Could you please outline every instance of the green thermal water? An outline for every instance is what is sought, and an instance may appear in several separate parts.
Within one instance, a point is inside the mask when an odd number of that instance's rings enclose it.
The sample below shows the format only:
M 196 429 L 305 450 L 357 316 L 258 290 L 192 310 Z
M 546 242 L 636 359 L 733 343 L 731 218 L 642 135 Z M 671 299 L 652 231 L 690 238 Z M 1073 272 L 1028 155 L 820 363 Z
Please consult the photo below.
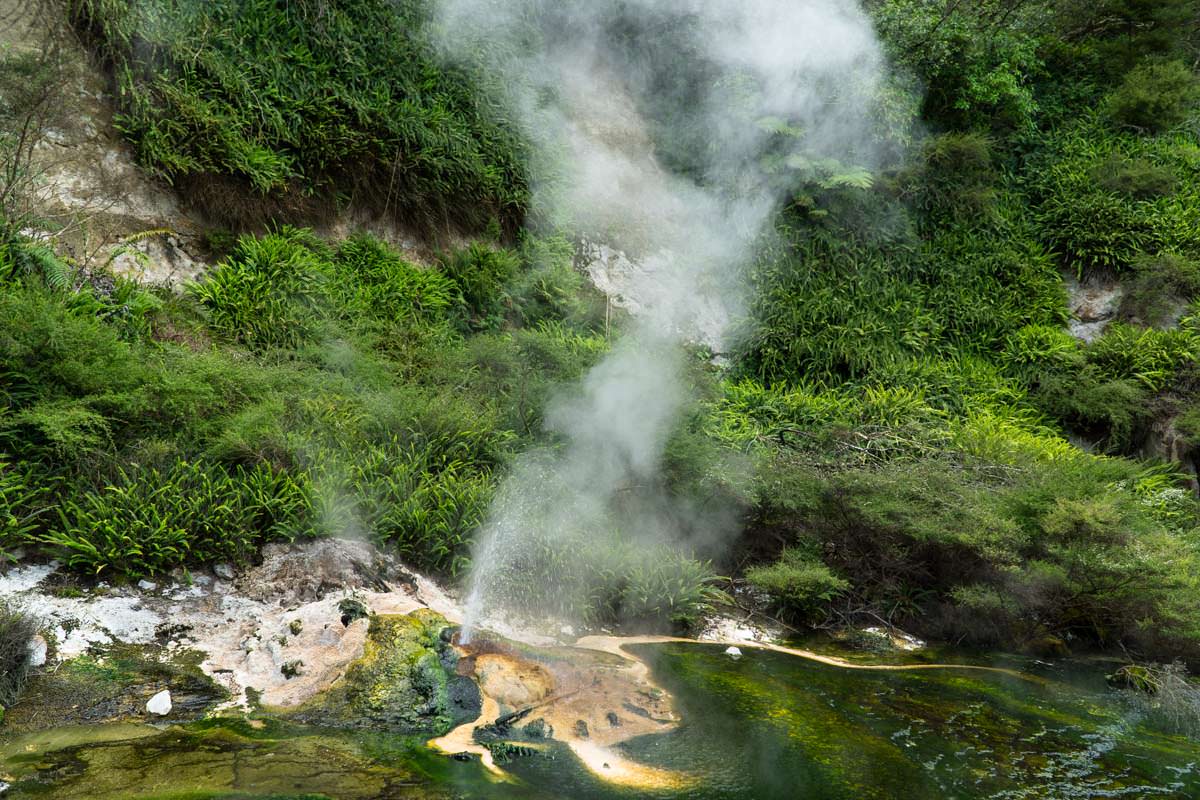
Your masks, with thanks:
M 158 732 L 143 726 L 97 726 L 47 731 L 23 737 L 0 738 L 0 771 L 14 784 L 4 800 L 38 797 L 58 800 L 264 798 L 363 800 L 398 798 L 621 798 L 633 797 L 766 798 L 1192 798 L 1200 797 L 1200 743 L 1167 729 L 1142 703 L 1105 687 L 1102 669 L 1088 665 L 1055 666 L 1021 663 L 1030 678 L 961 670 L 868 672 L 839 669 L 772 652 L 748 650 L 739 661 L 723 655 L 721 646 L 669 644 L 633 648 L 652 663 L 657 680 L 674 694 L 684 724 L 669 733 L 633 740 L 624 749 L 634 760 L 695 774 L 699 782 L 687 791 L 660 794 L 614 789 L 589 774 L 562 748 L 510 762 L 511 782 L 496 782 L 475 762 L 459 762 L 428 750 L 420 738 L 341 733 L 270 723 L 258 730 L 243 722 L 207 722 Z

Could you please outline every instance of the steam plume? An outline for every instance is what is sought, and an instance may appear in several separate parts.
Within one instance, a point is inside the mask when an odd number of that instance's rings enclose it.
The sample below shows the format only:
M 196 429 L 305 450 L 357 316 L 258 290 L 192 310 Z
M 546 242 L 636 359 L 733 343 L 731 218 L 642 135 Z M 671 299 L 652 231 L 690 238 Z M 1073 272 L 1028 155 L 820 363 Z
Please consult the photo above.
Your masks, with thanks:
M 443 0 L 436 26 L 448 57 L 484 63 L 507 86 L 509 105 L 534 145 L 535 207 L 542 222 L 592 241 L 602 278 L 619 290 L 634 319 L 622 339 L 575 392 L 556 401 L 546 416 L 548 428 L 562 436 L 561 448 L 528 454 L 502 488 L 475 552 L 468 626 L 484 607 L 539 604 L 535 590 L 513 575 L 540 559 L 548 541 L 585 541 L 592 531 L 615 530 L 635 542 L 682 543 L 690 537 L 727 535 L 728 520 L 698 520 L 686 498 L 670 497 L 658 475 L 665 445 L 687 400 L 680 344 L 693 341 L 723 352 L 744 309 L 744 267 L 780 200 L 781 174 L 801 159 L 835 159 L 860 166 L 875 166 L 871 107 L 881 72 L 881 54 L 869 22 L 856 4 L 835 0 Z

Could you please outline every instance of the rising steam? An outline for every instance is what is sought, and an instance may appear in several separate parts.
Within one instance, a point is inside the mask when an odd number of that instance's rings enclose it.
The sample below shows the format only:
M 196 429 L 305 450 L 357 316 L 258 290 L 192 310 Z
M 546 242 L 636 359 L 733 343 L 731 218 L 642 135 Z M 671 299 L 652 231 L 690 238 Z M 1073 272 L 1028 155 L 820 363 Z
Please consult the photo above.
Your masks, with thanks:
M 485 608 L 570 608 L 561 594 L 587 590 L 563 580 L 549 590 L 527 585 L 521 573 L 572 552 L 585 559 L 589 540 L 616 532 L 626 543 L 685 546 L 691 539 L 727 536 L 732 520 L 700 517 L 690 499 L 670 495 L 659 475 L 664 448 L 687 400 L 681 344 L 692 341 L 723 352 L 745 307 L 744 268 L 778 204 L 786 170 L 817 159 L 874 167 L 872 108 L 883 61 L 869 21 L 855 4 L 842 0 L 444 0 L 436 27 L 448 57 L 481 65 L 501 78 L 510 108 L 532 143 L 536 221 L 592 242 L 604 269 L 616 263 L 626 266 L 603 276 L 620 291 L 634 319 L 609 356 L 591 371 L 577 390 L 551 405 L 546 425 L 563 438 L 561 448 L 528 454 L 502 487 L 475 551 L 467 629 Z M 575 574 L 568 556 L 558 569 L 564 577 Z

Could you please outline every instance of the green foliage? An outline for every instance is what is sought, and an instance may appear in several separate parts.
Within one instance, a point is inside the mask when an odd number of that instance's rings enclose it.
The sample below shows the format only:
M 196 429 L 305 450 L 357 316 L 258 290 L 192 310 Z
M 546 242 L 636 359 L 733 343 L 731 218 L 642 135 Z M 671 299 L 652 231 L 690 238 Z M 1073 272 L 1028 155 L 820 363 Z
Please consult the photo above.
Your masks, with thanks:
M 1143 258 L 1135 262 L 1133 279 L 1125 284 L 1125 291 L 1119 311 L 1121 317 L 1133 323 L 1154 327 L 1165 327 L 1175 322 L 1189 303 L 1200 298 L 1200 261 L 1192 260 L 1169 254 L 1162 254 L 1152 258 Z
M 439 271 L 420 268 L 406 261 L 380 241 L 365 235 L 358 235 L 343 242 L 338 246 L 333 263 L 331 290 L 342 308 L 341 317 L 350 322 L 371 318 L 379 320 L 437 321 L 445 318 L 455 303 L 454 283 Z
M 262 238 L 243 236 L 231 256 L 201 282 L 188 288 L 208 312 L 210 325 L 219 333 L 256 349 L 271 347 L 297 347 L 316 336 L 320 321 L 319 306 L 323 299 L 323 283 L 327 278 L 313 239 L 304 231 L 286 229 Z
M 626 624 L 636 626 L 651 626 L 668 621 L 682 631 L 693 626 L 714 604 L 727 599 L 715 586 L 718 579 L 710 564 L 698 561 L 677 547 L 648 544 L 614 530 L 596 530 L 577 536 L 537 535 L 525 542 L 521 573 L 506 585 L 506 600 L 518 608 L 577 619 L 591 625 Z
M 1156 132 L 1172 129 L 1184 122 L 1200 101 L 1200 77 L 1186 64 L 1180 61 L 1152 61 L 1139 66 L 1127 74 L 1123 83 L 1108 98 L 1105 111 L 1115 124 L 1141 131 Z
M 948 133 L 930 139 L 925 145 L 921 165 L 908 179 L 906 188 L 915 207 L 934 218 L 948 218 L 965 221 L 986 217 L 994 212 L 996 197 L 995 189 L 999 176 L 992 162 L 991 143 L 988 137 L 975 133 Z
M 275 218 L 285 220 L 310 217 L 330 208 L 317 197 L 352 198 L 425 227 L 481 227 L 498 218 L 511 230 L 521 218 L 528 199 L 520 143 L 502 112 L 491 76 L 442 66 L 424 33 L 431 11 L 423 0 L 357 0 L 337 4 L 226 0 L 182 5 L 157 0 L 147 3 L 71 0 L 68 13 L 112 69 L 119 93 L 118 127 L 133 144 L 140 163 L 186 189 L 215 218 L 239 230 Z
M 303 482 L 263 465 L 227 471 L 211 463 L 178 461 L 161 471 L 154 467 L 118 467 L 111 483 L 66 500 L 59 508 L 60 522 L 41 540 L 69 566 L 97 573 L 106 572 L 136 578 L 157 574 L 183 564 L 230 560 L 244 564 L 263 542 L 280 539 L 289 540 L 311 531 L 311 491 Z
M 779 560 L 770 565 L 754 567 L 746 571 L 746 578 L 749 583 L 772 596 L 773 600 L 794 616 L 802 620 L 812 620 L 832 601 L 850 588 L 850 582 L 834 574 L 818 557 L 799 548 L 789 547 L 784 550 Z
M 868 5 L 877 27 L 895 62 L 914 73 L 926 88 L 923 116 L 940 124 L 1025 130 L 1032 126 L 1039 110 L 1033 84 L 1044 70 L 1039 50 L 1038 32 L 1046 15 L 1044 4 L 1022 4 L 1018 6 L 999 0 L 949 4 L 934 0 L 876 0 Z
M 1100 127 L 1094 119 L 1087 119 L 1055 136 L 1032 161 L 1029 181 L 1039 229 L 1069 269 L 1081 275 L 1093 271 L 1126 271 L 1143 255 L 1170 252 L 1186 256 L 1200 255 L 1200 199 L 1195 180 L 1200 160 L 1195 144 L 1182 134 L 1148 139 L 1127 133 L 1113 133 Z
M 475 243 L 465 248 L 443 255 L 439 262 L 441 268 L 455 283 L 459 290 L 467 317 L 465 327 L 470 330 L 485 330 L 497 328 L 502 320 L 508 301 L 505 290 L 517 273 L 520 263 L 515 253 Z

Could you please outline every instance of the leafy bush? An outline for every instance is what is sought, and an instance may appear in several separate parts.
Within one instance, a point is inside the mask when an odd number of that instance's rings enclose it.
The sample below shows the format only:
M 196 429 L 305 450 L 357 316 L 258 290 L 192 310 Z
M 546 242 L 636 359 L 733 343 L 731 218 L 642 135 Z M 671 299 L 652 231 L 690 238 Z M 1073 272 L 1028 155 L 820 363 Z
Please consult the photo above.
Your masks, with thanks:
M 208 311 L 210 324 L 217 331 L 254 349 L 270 347 L 298 347 L 314 337 L 320 325 L 320 306 L 324 298 L 323 284 L 326 278 L 318 249 L 320 245 L 304 231 L 286 228 L 278 233 L 261 238 L 246 235 L 240 239 L 232 255 L 201 281 L 188 287 L 192 294 Z
M 1162 254 L 1156 257 L 1139 259 L 1134 265 L 1134 278 L 1125 284 L 1125 292 L 1118 313 L 1124 320 L 1154 327 L 1165 327 L 1174 322 L 1190 302 L 1200 298 L 1200 262 L 1169 254 Z
M 383 320 L 419 320 L 434 322 L 444 319 L 454 305 L 454 283 L 439 271 L 420 268 L 403 260 L 398 254 L 377 239 L 359 234 L 339 244 L 333 263 L 333 279 L 331 287 L 341 306 L 341 316 L 348 321 L 361 321 L 367 317 Z
M 977 133 L 947 133 L 930 139 L 925 145 L 922 155 L 923 162 L 918 172 L 908 178 L 911 183 L 906 192 L 912 196 L 915 206 L 925 213 L 940 218 L 958 219 L 963 221 L 976 220 L 993 212 L 996 199 L 995 186 L 998 182 L 999 176 L 992 163 L 991 142 L 989 138 Z
M 754 567 L 747 570 L 746 578 L 749 583 L 768 594 L 790 614 L 802 620 L 811 620 L 824 609 L 838 596 L 850 588 L 850 582 L 836 575 L 817 557 L 800 549 L 792 547 L 784 550 L 779 560 L 770 565 Z
M 97 573 L 105 572 L 135 578 L 158 574 L 178 565 L 228 560 L 245 563 L 262 543 L 278 539 L 288 540 L 313 532 L 311 491 L 303 481 L 261 465 L 251 469 L 235 468 L 232 472 L 204 462 L 177 461 L 162 471 L 154 467 L 118 467 L 112 483 L 65 499 L 59 509 L 60 523 L 41 540 L 69 566 Z
M 454 576 L 464 570 L 473 532 L 482 521 L 491 501 L 493 485 L 490 469 L 471 460 L 471 453 L 462 451 L 462 435 L 418 443 L 405 443 L 396 438 L 356 453 L 348 464 L 333 454 L 318 455 L 315 479 L 328 505 L 336 509 L 336 514 L 323 514 L 334 533 L 363 532 L 394 546 L 407 561 L 423 568 L 430 568 Z
M 1112 93 L 1106 103 L 1106 112 L 1117 125 L 1129 127 L 1142 131 L 1155 132 L 1171 129 L 1184 121 L 1200 101 L 1200 77 L 1186 64 L 1180 61 L 1151 61 L 1137 67 L 1128 74 L 1121 86 Z
M 522 544 L 519 574 L 503 575 L 501 589 L 505 602 L 517 610 L 581 620 L 588 625 L 623 625 L 659 627 L 668 622 L 681 631 L 693 626 L 713 604 L 727 599 L 715 586 L 717 579 L 710 564 L 696 560 L 678 547 L 648 544 L 613 530 L 595 530 L 581 536 L 532 532 Z

